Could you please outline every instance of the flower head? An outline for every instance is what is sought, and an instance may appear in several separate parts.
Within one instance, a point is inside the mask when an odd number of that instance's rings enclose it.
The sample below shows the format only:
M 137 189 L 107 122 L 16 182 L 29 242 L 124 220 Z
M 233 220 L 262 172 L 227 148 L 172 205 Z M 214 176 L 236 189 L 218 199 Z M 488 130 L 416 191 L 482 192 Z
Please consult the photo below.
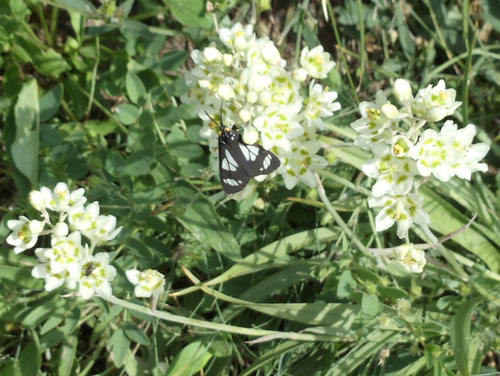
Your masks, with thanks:
M 455 101 L 456 93 L 455 89 L 446 89 L 444 80 L 440 80 L 436 86 L 429 85 L 426 89 L 420 89 L 414 99 L 410 101 L 411 110 L 415 116 L 432 122 L 440 121 L 445 117 L 451 115 L 463 102 Z
M 324 51 L 323 46 L 319 45 L 310 50 L 306 46 L 302 51 L 300 59 L 300 64 L 308 73 L 311 77 L 316 78 L 326 78 L 329 71 L 335 67 L 336 63 L 330 60 L 330 54 Z
M 94 255 L 90 255 L 82 262 L 81 273 L 79 283 L 79 290 L 80 296 L 84 299 L 89 299 L 95 294 L 105 297 L 110 297 L 112 294 L 112 289 L 110 283 L 116 276 L 116 270 L 113 266 L 109 265 L 109 254 L 100 252 Z
M 421 273 L 426 263 L 425 254 L 423 250 L 416 248 L 411 242 L 406 244 L 402 245 L 395 248 L 393 253 L 393 257 L 402 264 L 404 268 L 410 272 L 415 273 Z
M 43 231 L 45 223 L 37 220 L 30 220 L 26 217 L 20 216 L 18 220 L 7 220 L 7 226 L 13 232 L 7 237 L 6 242 L 14 247 L 15 253 L 20 253 L 33 247 L 36 243 L 41 232 Z
M 131 283 L 135 285 L 135 289 L 134 292 L 137 297 L 150 297 L 153 295 L 157 295 L 161 294 L 164 290 L 165 284 L 166 282 L 164 276 L 156 270 L 149 269 L 141 272 L 135 269 L 131 269 L 126 271 L 126 275 L 128 279 Z

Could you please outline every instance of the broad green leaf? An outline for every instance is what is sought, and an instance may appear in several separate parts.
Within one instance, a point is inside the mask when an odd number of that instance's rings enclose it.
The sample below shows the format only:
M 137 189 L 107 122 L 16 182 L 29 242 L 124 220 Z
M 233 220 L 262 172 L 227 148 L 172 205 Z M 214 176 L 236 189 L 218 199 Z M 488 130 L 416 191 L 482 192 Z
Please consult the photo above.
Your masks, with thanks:
M 461 375 L 466 376 L 470 375 L 471 368 L 469 356 L 469 351 L 471 343 L 471 316 L 475 306 L 482 300 L 478 298 L 464 303 L 457 311 L 453 317 L 450 330 L 451 338 L 451 342 L 454 352 L 454 358 Z
M 44 94 L 40 100 L 39 104 L 40 110 L 40 121 L 43 122 L 48 120 L 52 118 L 56 114 L 60 107 L 63 94 L 63 87 L 61 83 L 57 85 L 49 91 Z
M 264 264 L 283 257 L 289 254 L 313 244 L 318 244 L 324 242 L 328 242 L 338 238 L 339 232 L 329 228 L 321 228 L 314 230 L 309 230 L 288 236 L 270 244 L 251 254 L 243 259 L 216 278 L 212 280 L 207 284 L 211 285 L 221 283 L 232 278 L 255 272 L 257 266 Z
M 140 109 L 134 105 L 128 104 L 124 104 L 117 106 L 116 111 L 117 111 L 117 115 L 120 121 L 125 124 L 128 125 L 132 124 L 139 118 L 140 114 Z
M 45 51 L 41 51 L 33 57 L 33 62 L 37 70 L 43 75 L 50 76 L 58 78 L 59 76 L 70 68 L 69 64 L 66 61 L 59 53 L 52 49 Z
M 395 5 L 396 9 L 396 13 L 397 27 L 399 33 L 399 37 L 398 39 L 401 45 L 404 54 L 409 58 L 414 57 L 415 55 L 415 44 L 412 37 L 408 24 L 403 13 L 402 7 L 405 6 L 401 3 Z
M 353 304 L 327 303 L 298 303 L 276 304 L 256 303 L 248 302 L 247 308 L 276 317 L 303 323 L 308 325 L 333 326 L 341 330 L 341 335 L 345 335 L 349 330 L 359 311 L 360 307 Z
M 125 175 L 132 176 L 138 176 L 150 173 L 151 169 L 151 166 L 154 161 L 155 154 L 153 149 L 146 150 L 141 150 L 134 153 L 129 156 L 126 161 Z
M 39 122 L 38 91 L 36 80 L 32 80 L 25 84 L 19 94 L 17 102 L 15 106 L 15 124 L 16 132 L 14 141 L 11 147 L 11 152 L 14 163 L 19 171 L 29 180 L 32 186 L 36 187 L 38 183 L 38 167 L 39 139 L 40 135 Z
M 152 252 L 149 247 L 146 246 L 141 240 L 134 238 L 128 238 L 126 242 L 126 244 L 131 253 L 140 258 L 146 258 L 150 259 L 154 256 Z
M 173 70 L 177 69 L 183 65 L 186 61 L 189 55 L 186 51 L 173 51 L 166 54 L 160 59 L 159 63 L 161 68 L 165 70 Z
M 62 299 L 58 299 L 54 301 L 51 300 L 38 304 L 35 308 L 31 309 L 27 315 L 22 318 L 22 324 L 26 327 L 33 327 L 48 319 L 52 314 L 60 308 L 65 306 L 66 302 Z
M 117 328 L 113 333 L 110 340 L 110 344 L 112 348 L 114 362 L 117 367 L 121 367 L 123 365 L 128 354 L 130 343 L 129 339 L 126 336 L 122 328 Z
M 185 0 L 181 1 L 175 0 L 163 0 L 165 4 L 170 5 L 172 12 L 174 16 L 181 24 L 189 26 L 193 26 L 202 27 L 206 29 L 210 28 L 212 26 L 212 22 L 210 18 L 206 15 L 205 11 L 206 7 L 204 0 Z
M 136 104 L 141 105 L 145 103 L 147 95 L 146 89 L 140 78 L 136 74 L 131 72 L 127 72 L 125 82 L 128 95 L 131 101 Z
M 41 363 L 41 354 L 39 346 L 38 339 L 31 339 L 21 351 L 19 358 L 19 365 L 22 376 L 35 376 L 39 375 L 40 371 Z
M 334 367 L 328 373 L 329 376 L 343 376 L 353 374 L 356 369 L 363 363 L 368 363 L 379 354 L 380 350 L 385 347 L 390 343 L 392 337 L 396 336 L 398 332 L 388 331 L 376 331 L 368 336 L 361 339 L 346 355 L 342 357 L 340 361 L 336 362 Z
M 378 299 L 377 295 L 373 294 L 363 294 L 361 302 L 361 309 L 363 314 L 370 317 L 374 318 L 380 312 L 382 308 L 378 300 Z
M 91 2 L 87 0 L 56 0 L 55 3 L 59 4 L 62 8 L 72 12 L 75 11 L 91 16 L 97 16 L 97 10 Z
M 4 287 L 10 288 L 37 289 L 43 288 L 43 283 L 41 280 L 33 278 L 31 274 L 31 270 L 24 267 L 18 267 L 7 265 L 0 265 L 0 282 L 6 286 Z
M 131 322 L 125 322 L 121 327 L 125 335 L 128 339 L 137 343 L 145 346 L 149 346 L 150 342 L 148 338 L 141 329 Z
M 345 270 L 341 275 L 339 281 L 337 289 L 337 293 L 339 297 L 346 297 L 350 295 L 356 291 L 355 289 L 357 285 L 356 281 L 349 270 Z
M 430 228 L 442 234 L 449 234 L 463 227 L 469 220 L 466 216 L 449 202 L 435 192 L 424 186 L 419 189 L 419 193 L 424 197 L 424 208 L 429 214 L 431 218 Z M 500 273 L 500 254 L 497 247 L 478 231 L 475 229 L 474 224 L 465 231 L 454 236 L 451 240 L 459 244 L 480 258 L 488 265 L 489 269 L 496 273 Z
M 212 358 L 212 354 L 208 350 L 206 346 L 200 341 L 195 341 L 186 346 L 177 354 L 167 372 L 166 376 L 188 376 L 193 375 L 200 371 L 208 361 Z
M 185 207 L 183 215 L 179 217 L 179 221 L 201 242 L 208 245 L 221 254 L 232 260 L 239 260 L 241 256 L 239 245 L 232 233 L 223 226 L 211 202 L 204 196 L 198 196 L 192 201 L 181 206 Z
M 70 376 L 74 374 L 74 370 L 73 369 L 76 358 L 75 356 L 76 354 L 78 342 L 79 337 L 77 331 L 74 334 L 64 337 L 60 348 L 57 354 L 57 359 L 61 360 L 58 362 L 57 373 L 58 376 Z
M 104 120 L 103 121 L 97 120 L 92 120 L 85 123 L 85 127 L 88 131 L 92 132 L 101 136 L 105 136 L 114 132 L 117 131 L 117 126 L 115 122 Z

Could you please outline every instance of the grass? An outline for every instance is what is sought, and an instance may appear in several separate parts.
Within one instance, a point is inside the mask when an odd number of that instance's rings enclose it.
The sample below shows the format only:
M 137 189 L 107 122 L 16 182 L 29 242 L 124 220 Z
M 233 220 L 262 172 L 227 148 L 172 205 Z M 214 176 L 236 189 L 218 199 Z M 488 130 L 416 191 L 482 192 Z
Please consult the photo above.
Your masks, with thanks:
M 349 0 L 325 4 L 328 20 L 319 2 L 278 2 L 266 11 L 264 2 L 215 2 L 209 13 L 203 0 L 114 2 L 12 0 L 0 4 L 0 102 L 2 191 L 0 241 L 8 236 L 7 220 L 23 215 L 36 218 L 26 196 L 30 190 L 64 181 L 72 188 L 85 187 L 89 201 L 99 201 L 102 213 L 115 215 L 124 230 L 106 247 L 119 274 L 113 284 L 114 298 L 82 300 L 64 288 L 46 293 L 42 282 L 32 277 L 33 251 L 15 255 L 6 242 L 0 249 L 0 375 L 194 375 L 492 375 L 500 373 L 500 283 L 500 219 L 498 123 L 500 112 L 500 19 L 493 0 L 467 1 L 375 1 Z M 188 54 L 217 39 L 216 27 L 230 27 L 234 22 L 255 23 L 257 31 L 272 38 L 291 65 L 303 46 L 322 44 L 338 64 L 323 83 L 339 93 L 342 109 L 330 119 L 320 137 L 329 166 L 319 172 L 320 188 L 314 189 L 300 185 L 288 191 L 278 178 L 241 202 L 226 199 L 211 167 L 209 146 L 199 135 L 202 123 L 180 99 L 186 92 L 185 73 L 194 66 Z M 475 173 L 472 180 L 427 181 L 421 189 L 431 220 L 430 230 L 447 241 L 426 251 L 428 262 L 422 274 L 410 274 L 392 261 L 380 268 L 372 252 L 401 244 L 393 229 L 380 234 L 374 230 L 374 214 L 365 203 L 372 184 L 359 170 L 370 154 L 354 147 L 351 123 L 359 117 L 358 103 L 372 100 L 377 90 L 387 91 L 400 76 L 410 81 L 415 91 L 444 78 L 463 103 L 454 116 L 461 127 L 473 122 L 478 128 L 477 140 L 490 144 L 487 174 Z M 167 291 L 152 311 L 147 300 L 134 299 L 124 271 L 132 267 L 157 269 L 167 277 Z M 425 244 L 425 236 L 415 228 L 410 240 Z

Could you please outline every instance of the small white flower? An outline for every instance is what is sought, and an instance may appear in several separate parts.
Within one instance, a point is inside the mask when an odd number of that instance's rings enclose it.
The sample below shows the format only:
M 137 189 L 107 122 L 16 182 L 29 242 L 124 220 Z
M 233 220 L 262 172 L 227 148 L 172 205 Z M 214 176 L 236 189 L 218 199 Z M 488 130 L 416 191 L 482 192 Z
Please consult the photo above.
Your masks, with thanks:
M 376 183 L 372 186 L 372 194 L 376 197 L 381 197 L 388 194 L 403 195 L 408 194 L 413 186 L 414 178 L 418 171 L 417 170 L 415 162 L 409 158 L 401 157 L 396 157 L 391 153 L 391 149 L 389 145 L 381 144 L 375 144 L 372 148 L 375 158 L 368 161 L 363 165 L 362 170 L 367 176 L 377 179 Z
M 282 160 L 283 162 L 281 170 L 285 185 L 287 189 L 291 189 L 300 181 L 310 187 L 317 187 L 317 180 L 314 173 L 316 171 L 327 166 L 328 162 L 323 157 L 316 155 L 316 154 L 320 147 L 319 143 L 315 140 L 304 140 L 300 138 L 292 142 L 292 152 L 283 155 Z
M 324 51 L 323 47 L 321 45 L 316 47 L 311 50 L 306 46 L 302 51 L 300 59 L 300 64 L 308 73 L 311 77 L 320 79 L 322 78 L 326 78 L 329 71 L 335 67 L 336 63 L 330 60 L 330 54 Z
M 408 194 L 395 196 L 388 195 L 381 197 L 370 197 L 368 201 L 369 207 L 382 207 L 375 219 L 375 225 L 376 231 L 380 232 L 386 230 L 396 223 L 397 225 L 397 234 L 399 238 L 408 238 L 408 230 L 413 223 L 425 227 L 431 222 L 428 213 L 422 208 L 422 197 L 413 193 Z
M 53 237 L 51 243 L 51 248 L 46 249 L 44 255 L 49 261 L 51 269 L 51 273 L 61 273 L 67 270 L 69 274 L 73 276 L 77 275 L 79 271 L 81 261 L 87 253 L 81 242 L 81 233 L 76 231 L 70 234 L 66 237 L 57 238 Z
M 29 220 L 26 216 L 21 216 L 16 220 L 7 220 L 7 226 L 13 232 L 7 237 L 6 242 L 14 247 L 14 252 L 17 254 L 33 247 L 36 243 L 41 232 L 43 231 L 45 223 L 37 220 Z
M 109 254 L 100 252 L 94 255 L 89 255 L 82 264 L 81 269 L 81 276 L 79 282 L 79 290 L 80 296 L 84 299 L 89 299 L 95 294 L 105 297 L 109 297 L 112 296 L 112 289 L 110 283 L 116 276 L 116 270 L 113 266 L 109 265 Z
M 141 272 L 135 269 L 131 269 L 126 271 L 126 275 L 128 279 L 131 283 L 135 285 L 134 293 L 138 297 L 150 297 L 153 295 L 157 295 L 161 294 L 164 290 L 165 284 L 166 282 L 164 276 L 156 270 L 149 269 Z
M 237 51 L 241 51 L 245 49 L 248 45 L 255 37 L 253 30 L 253 25 L 249 24 L 243 27 L 241 23 L 236 23 L 231 29 L 225 28 L 221 28 L 219 31 L 219 37 L 222 42 L 228 47 Z
M 410 101 L 410 106 L 413 113 L 416 117 L 429 121 L 435 122 L 441 120 L 445 117 L 451 115 L 463 102 L 455 101 L 456 93 L 455 89 L 446 89 L 444 80 L 440 80 L 436 86 L 429 85 L 427 88 L 419 90 L 415 98 Z
M 410 272 L 415 273 L 422 273 L 425 265 L 426 264 L 425 253 L 423 250 L 416 248 L 412 243 L 408 243 L 403 245 L 399 246 L 394 249 L 393 256 L 402 264 L 404 268 Z
M 309 126 L 313 126 L 319 129 L 324 129 L 324 123 L 322 118 L 332 116 L 334 112 L 340 110 L 341 106 L 336 100 L 338 96 L 337 92 L 328 90 L 321 85 L 316 83 L 312 80 L 309 86 L 309 97 L 306 99 L 305 116 Z

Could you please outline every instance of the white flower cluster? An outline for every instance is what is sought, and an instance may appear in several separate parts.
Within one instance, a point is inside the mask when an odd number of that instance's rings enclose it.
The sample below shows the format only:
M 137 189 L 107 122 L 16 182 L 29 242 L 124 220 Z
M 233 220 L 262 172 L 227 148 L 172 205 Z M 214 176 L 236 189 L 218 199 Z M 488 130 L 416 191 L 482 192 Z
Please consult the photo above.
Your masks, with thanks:
M 15 253 L 20 253 L 35 246 L 40 236 L 50 235 L 50 248 L 35 248 L 35 254 L 41 262 L 32 269 L 32 276 L 45 279 L 45 290 L 51 291 L 65 284 L 70 290 L 78 287 L 80 296 L 87 300 L 95 294 L 103 296 L 111 296 L 112 292 L 110 283 L 116 275 L 116 269 L 109 264 L 109 256 L 106 252 L 93 254 L 94 247 L 99 244 L 114 239 L 122 227 L 116 228 L 116 218 L 111 215 L 99 215 L 99 204 L 95 202 L 85 206 L 86 200 L 83 187 L 71 192 L 65 183 L 58 183 L 52 192 L 48 187 L 43 187 L 38 191 L 32 191 L 29 196 L 30 202 L 34 208 L 41 212 L 43 221 L 31 220 L 21 215 L 18 220 L 10 220 L 6 223 L 12 232 L 7 239 L 7 243 L 13 246 Z M 57 223 L 52 224 L 49 211 L 59 213 Z M 88 243 L 82 244 L 82 235 L 88 239 Z
M 209 118 L 206 113 L 216 119 L 221 111 L 225 124 L 236 124 L 244 129 L 242 136 L 245 142 L 249 144 L 255 143 L 259 139 L 264 148 L 271 151 L 279 157 L 282 163 L 278 173 L 282 175 L 286 188 L 291 189 L 300 181 L 311 187 L 317 186 L 313 172 L 326 166 L 328 161 L 317 154 L 321 146 L 315 136 L 316 132 L 324 128 L 324 119 L 340 109 L 336 92 L 330 91 L 314 80 L 326 77 L 335 64 L 320 45 L 312 49 L 303 48 L 300 58 L 300 67 L 287 71 L 285 61 L 272 41 L 268 37 L 256 38 L 251 25 L 243 26 L 238 22 L 231 29 L 225 28 L 219 30 L 219 38 L 225 48 L 219 50 L 214 43 L 202 51 L 196 50 L 192 52 L 191 57 L 196 66 L 186 74 L 186 82 L 190 89 L 188 95 L 183 98 L 183 102 L 195 105 L 194 113 L 207 122 Z M 218 129 L 213 130 L 208 123 L 201 130 L 202 137 L 209 138 L 213 150 L 217 147 Z M 308 76 L 312 78 L 305 98 L 299 93 Z
M 40 237 L 50 236 L 50 248 L 36 248 L 34 252 L 40 262 L 32 269 L 32 276 L 45 279 L 45 290 L 51 291 L 65 284 L 68 289 L 78 289 L 82 299 L 89 299 L 95 294 L 104 297 L 109 297 L 113 294 L 110 282 L 116 277 L 116 269 L 109 264 L 109 254 L 102 252 L 93 254 L 96 246 L 114 239 L 123 227 L 116 228 L 116 217 L 109 215 L 100 215 L 99 202 L 86 205 L 85 190 L 81 188 L 71 192 L 65 183 L 58 183 L 53 191 L 46 187 L 30 192 L 29 199 L 32 206 L 41 213 L 43 221 L 31 220 L 23 215 L 16 220 L 7 220 L 7 225 L 12 232 L 7 239 L 7 243 L 13 246 L 16 254 L 32 248 L 36 245 Z M 159 272 L 149 269 L 143 272 L 134 269 L 126 271 L 127 279 L 136 286 L 135 291 L 137 297 L 157 296 L 164 290 L 165 278 Z M 58 214 L 57 223 L 52 224 L 49 211 Z M 82 235 L 86 238 L 87 242 L 82 242 Z
M 475 126 L 471 124 L 460 130 L 452 120 L 445 121 L 439 132 L 429 128 L 422 131 L 422 127 L 428 122 L 437 122 L 452 114 L 462 103 L 455 101 L 456 93 L 454 89 L 446 89 L 444 80 L 440 80 L 436 86 L 431 85 L 418 91 L 414 98 L 409 82 L 399 78 L 394 84 L 394 94 L 402 106 L 398 108 L 390 102 L 382 91 L 377 92 L 375 102 L 362 102 L 359 107 L 362 117 L 350 125 L 360 134 L 353 143 L 364 149 L 371 150 L 375 157 L 363 165 L 362 170 L 368 176 L 376 180 L 372 188 L 372 196 L 368 199 L 369 206 L 381 208 L 376 217 L 376 231 L 383 231 L 396 224 L 398 237 L 408 240 L 408 231 L 412 224 L 420 225 L 426 234 L 431 234 L 427 226 L 430 222 L 429 214 L 422 207 L 423 198 L 418 194 L 418 186 L 423 177 L 433 176 L 444 182 L 455 176 L 469 181 L 473 172 L 478 171 L 486 172 L 488 168 L 485 163 L 480 163 L 490 149 L 486 143 L 471 144 L 476 132 Z M 405 255 L 397 257 L 401 260 L 414 260 L 414 248 L 405 248 Z M 420 252 L 416 257 L 419 261 L 417 268 L 407 266 L 411 271 L 422 269 Z

